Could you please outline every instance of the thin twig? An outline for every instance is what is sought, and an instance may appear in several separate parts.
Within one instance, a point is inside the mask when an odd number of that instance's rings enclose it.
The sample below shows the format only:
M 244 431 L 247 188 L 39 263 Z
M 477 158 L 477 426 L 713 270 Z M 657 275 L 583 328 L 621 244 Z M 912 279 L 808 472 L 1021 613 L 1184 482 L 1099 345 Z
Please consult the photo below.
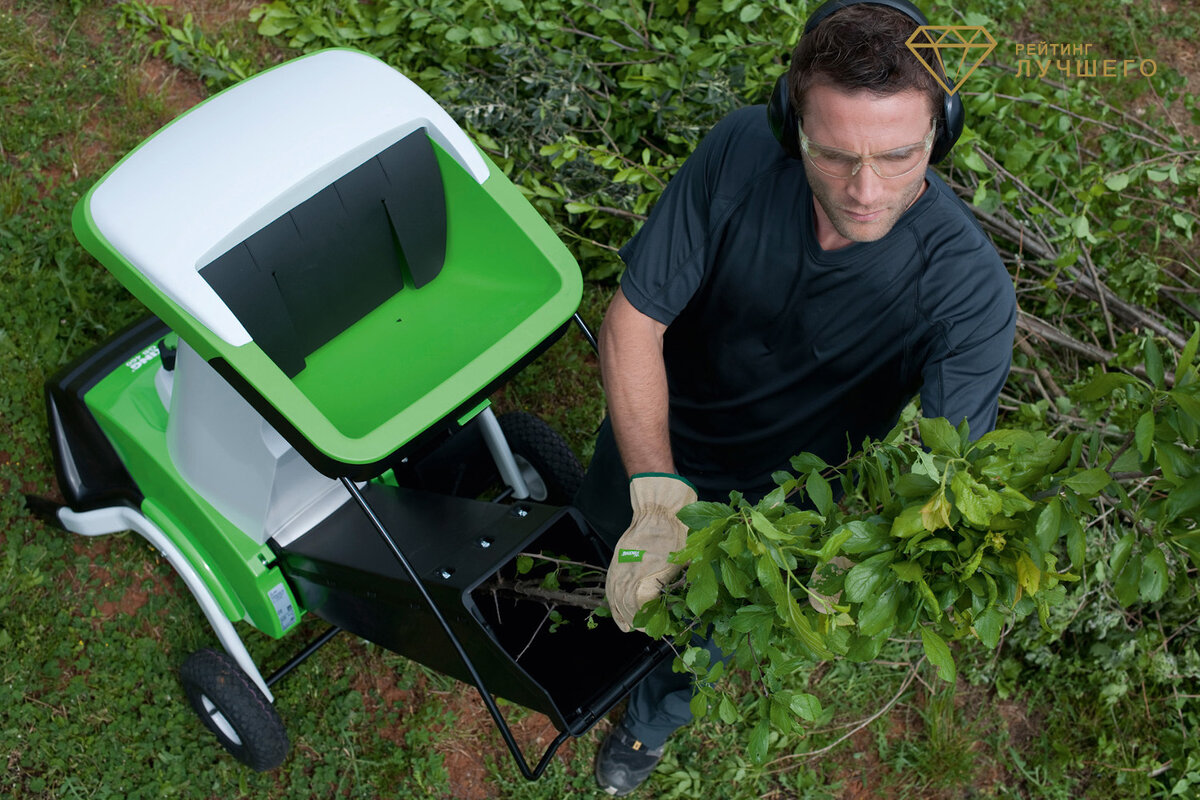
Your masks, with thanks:
M 553 557 L 541 553 L 523 552 L 519 552 L 518 557 L 523 556 L 538 560 L 545 561 L 566 566 L 577 566 L 603 574 L 607 570 L 594 564 Z
M 570 590 L 551 590 L 540 586 L 540 580 L 510 582 L 498 575 L 483 588 L 496 594 L 503 594 L 542 602 L 594 611 L 603 605 L 605 594 L 603 585 L 574 587 Z
M 1117 341 L 1111 312 L 1109 310 L 1104 291 L 1097 292 L 1097 294 L 1109 338 L 1109 344 L 1112 349 L 1117 349 Z M 1081 256 L 1094 284 L 1098 287 L 1104 286 L 1099 276 L 1094 262 L 1088 250 L 1081 248 Z
M 1056 397 L 1065 396 L 1065 392 L 1059 387 L 1050 372 L 1036 365 L 1037 354 L 1029 343 L 1027 338 L 1022 337 L 1017 340 L 1018 347 L 1030 358 L 1030 363 L 1034 365 L 1033 370 L 1039 386 L 1048 401 L 1053 405 Z
M 902 697 L 918 674 L 919 668 L 926 660 L 923 655 L 911 668 L 898 692 L 879 710 L 832 743 L 818 750 L 801 753 L 785 755 L 769 763 L 768 766 L 796 759 L 810 759 L 826 754 L 851 737 L 871 724 L 890 710 Z
M 515 663 L 519 661 L 533 644 L 536 639 L 539 632 L 553 612 L 553 607 L 548 607 L 546 614 L 536 627 L 528 642 L 518 655 L 514 659 Z

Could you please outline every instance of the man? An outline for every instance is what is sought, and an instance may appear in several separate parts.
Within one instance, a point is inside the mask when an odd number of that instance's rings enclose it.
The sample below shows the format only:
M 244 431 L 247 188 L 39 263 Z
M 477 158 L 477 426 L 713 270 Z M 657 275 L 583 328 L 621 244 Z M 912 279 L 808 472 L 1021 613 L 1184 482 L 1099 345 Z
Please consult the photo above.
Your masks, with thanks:
M 961 110 L 904 44 L 924 18 L 903 0 L 835 0 L 814 12 L 786 76 L 782 139 L 777 140 L 761 106 L 738 110 L 718 124 L 674 177 L 647 222 L 620 254 L 628 266 L 600 331 L 600 363 L 610 411 L 577 504 L 601 534 L 617 546 L 606 589 L 616 622 L 627 631 L 637 610 L 678 573 L 666 555 L 681 548 L 687 532 L 674 514 L 695 499 L 725 499 L 734 488 L 755 501 L 774 488 L 771 473 L 788 468 L 790 457 L 805 449 L 837 464 L 850 446 L 887 432 L 908 400 L 919 390 L 924 416 L 968 420 L 974 437 L 992 428 L 1011 359 L 1016 297 L 1006 270 L 969 211 L 927 167 L 932 153 L 944 155 L 961 129 Z M 604 742 L 597 757 L 596 778 L 609 794 L 626 795 L 650 775 L 671 732 L 689 721 L 690 676 L 673 673 L 668 662 L 633 690 L 625 716 Z

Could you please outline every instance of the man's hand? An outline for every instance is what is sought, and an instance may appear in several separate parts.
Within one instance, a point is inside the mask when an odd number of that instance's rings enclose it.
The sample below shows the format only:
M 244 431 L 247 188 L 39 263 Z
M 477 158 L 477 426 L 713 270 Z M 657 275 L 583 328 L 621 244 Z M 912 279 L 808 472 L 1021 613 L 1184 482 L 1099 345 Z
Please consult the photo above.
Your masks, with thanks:
M 676 516 L 680 509 L 698 500 L 694 487 L 678 475 L 652 474 L 637 474 L 630 481 L 630 495 L 633 512 L 632 523 L 619 540 L 606 578 L 606 593 L 613 619 L 622 631 L 629 632 L 635 615 L 644 604 L 654 599 L 681 572 L 682 566 L 668 562 L 669 553 L 681 550 L 686 542 L 687 528 Z

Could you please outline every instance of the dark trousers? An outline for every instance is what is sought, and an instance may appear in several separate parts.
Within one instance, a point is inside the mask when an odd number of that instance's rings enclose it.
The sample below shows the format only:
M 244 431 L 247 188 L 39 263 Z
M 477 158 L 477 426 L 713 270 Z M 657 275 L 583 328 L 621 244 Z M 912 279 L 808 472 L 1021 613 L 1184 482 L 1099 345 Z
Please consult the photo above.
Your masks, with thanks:
M 659 748 L 675 730 L 693 720 L 689 704 L 694 692 L 692 673 L 674 673 L 671 658 L 660 664 L 632 690 L 622 725 L 649 749 Z M 605 418 L 598 435 L 594 455 L 587 474 L 574 503 L 603 540 L 612 548 L 629 526 L 632 518 L 627 476 L 613 437 L 609 420 Z M 710 640 L 697 636 L 693 644 L 704 647 L 710 652 L 711 664 L 724 657 Z

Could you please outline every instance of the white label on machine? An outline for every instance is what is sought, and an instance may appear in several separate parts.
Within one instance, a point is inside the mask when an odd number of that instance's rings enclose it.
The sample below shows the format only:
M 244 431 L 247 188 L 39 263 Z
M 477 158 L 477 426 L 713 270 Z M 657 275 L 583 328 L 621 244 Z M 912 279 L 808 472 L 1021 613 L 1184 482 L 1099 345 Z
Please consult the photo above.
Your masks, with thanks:
M 160 353 L 157 344 L 147 347 L 131 359 L 124 363 L 132 372 L 136 372 L 148 363 L 159 357 Z
M 294 608 L 284 584 L 279 583 L 267 593 L 273 604 L 282 629 L 286 630 L 295 623 L 296 619 Z

